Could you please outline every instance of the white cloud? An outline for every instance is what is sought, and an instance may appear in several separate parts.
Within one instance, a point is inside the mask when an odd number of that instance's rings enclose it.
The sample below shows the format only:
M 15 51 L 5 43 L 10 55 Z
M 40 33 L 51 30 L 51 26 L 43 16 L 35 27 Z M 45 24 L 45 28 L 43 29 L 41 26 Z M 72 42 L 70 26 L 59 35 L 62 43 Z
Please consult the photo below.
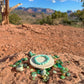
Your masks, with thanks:
M 73 1 L 80 2 L 82 0 L 71 0 Z
M 64 2 L 67 1 L 71 1 L 80 2 L 82 0 L 50 0 L 53 2 L 51 3 L 56 3 L 56 1 Z M 31 1 L 35 1 L 33 0 L 28 0 Z
M 59 0 L 62 2 L 68 1 L 66 0 Z
M 68 0 L 52 0 L 53 3 L 57 3 L 55 2 L 58 1 L 63 2 Z
M 28 0 L 31 1 L 35 1 L 33 0 Z
M 56 3 L 56 1 L 64 2 L 67 1 L 73 1 L 80 2 L 82 0 L 50 0 L 54 3 Z
M 53 3 L 56 3 L 56 0 L 52 0 Z

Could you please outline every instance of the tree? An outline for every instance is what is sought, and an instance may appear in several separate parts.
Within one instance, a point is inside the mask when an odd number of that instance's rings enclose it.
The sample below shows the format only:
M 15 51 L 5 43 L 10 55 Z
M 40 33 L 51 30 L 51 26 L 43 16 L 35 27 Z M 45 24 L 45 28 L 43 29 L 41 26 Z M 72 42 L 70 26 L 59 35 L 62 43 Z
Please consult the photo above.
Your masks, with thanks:
M 20 3 L 11 8 L 9 8 L 9 0 L 0 0 L 0 7 L 1 5 L 0 9 L 1 7 L 2 20 L 2 24 L 9 24 L 9 13 L 16 8 L 21 5 L 23 4 Z
M 81 2 L 83 2 L 82 8 L 83 6 L 84 8 L 84 0 L 81 0 Z M 83 26 L 84 24 L 84 16 L 81 17 L 83 17 Z M 82 14 L 84 15 L 84 13 Z M 83 11 L 84 11 L 84 10 L 83 9 Z
M 54 19 L 58 18 L 58 14 L 56 10 L 52 15 L 52 19 Z
M 22 23 L 20 21 L 21 19 L 18 15 L 13 13 L 13 15 L 12 13 L 9 17 L 10 24 L 11 23 L 17 25 Z
M 61 18 L 62 14 L 59 10 L 58 13 L 58 17 Z
M 47 17 L 47 22 L 45 23 L 52 25 L 53 23 L 52 17 L 50 15 L 48 16 Z
M 84 1 L 82 6 L 83 8 L 84 6 Z
M 81 2 L 83 2 L 82 8 L 83 6 L 84 8 L 84 0 L 81 0 Z

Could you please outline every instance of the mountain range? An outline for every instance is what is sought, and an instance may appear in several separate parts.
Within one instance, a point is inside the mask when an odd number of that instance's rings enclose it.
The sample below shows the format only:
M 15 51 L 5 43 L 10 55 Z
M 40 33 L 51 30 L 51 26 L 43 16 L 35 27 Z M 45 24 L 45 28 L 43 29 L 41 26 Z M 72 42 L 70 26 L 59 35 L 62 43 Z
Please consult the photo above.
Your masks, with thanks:
M 42 13 L 42 12 L 46 14 L 51 14 L 55 12 L 55 10 L 47 8 L 42 8 L 30 7 L 27 8 L 23 7 L 19 7 L 14 10 L 21 10 L 25 11 L 29 13 Z

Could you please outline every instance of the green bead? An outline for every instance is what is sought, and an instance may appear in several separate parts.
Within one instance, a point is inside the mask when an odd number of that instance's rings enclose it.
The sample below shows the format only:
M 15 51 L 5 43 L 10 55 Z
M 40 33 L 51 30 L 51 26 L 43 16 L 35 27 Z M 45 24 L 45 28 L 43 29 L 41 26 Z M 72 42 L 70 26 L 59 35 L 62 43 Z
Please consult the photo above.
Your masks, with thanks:
M 29 60 L 27 59 L 29 58 L 23 58 L 20 60 L 25 61 Z
M 66 71 L 61 71 L 62 73 L 66 73 Z
M 29 58 L 24 58 L 24 61 L 27 61 L 28 59 Z
M 45 76 L 48 76 L 48 74 L 45 74 Z
M 13 65 L 13 67 L 16 67 L 16 65 Z
M 70 61 L 67 61 L 67 63 L 70 63 Z
M 60 63 L 56 63 L 56 64 L 58 68 L 62 68 L 62 65 Z
M 55 55 L 54 56 L 55 58 L 59 58 L 59 56 Z
M 65 69 L 63 66 L 62 68 L 63 72 Z
M 53 59 L 55 59 L 55 56 L 52 56 Z
M 20 64 L 21 63 L 17 62 L 15 64 L 16 66 Z
M 57 73 L 54 69 L 53 72 L 55 75 Z
M 33 69 L 32 69 L 29 71 L 33 71 Z
M 29 69 L 29 66 L 27 66 L 27 69 Z
M 66 77 L 67 75 L 69 78 L 70 74 L 71 73 L 66 73 Z
M 48 75 L 51 73 L 47 72 L 45 73 Z
M 32 77 L 36 77 L 37 75 L 37 73 L 36 72 L 32 72 Z
M 56 63 L 60 63 L 59 59 L 58 61 L 57 59 Z
M 63 73 L 66 73 L 66 71 L 67 73 L 66 68 L 62 67 L 60 71 Z
M 21 63 L 17 66 L 19 67 L 23 67 L 23 64 Z
M 31 57 L 37 54 L 33 54 L 30 50 L 29 54 Z
M 43 78 L 43 82 L 47 82 L 49 80 L 49 76 L 44 76 Z
M 57 65 L 54 64 L 53 66 L 56 68 L 57 68 Z
M 43 82 L 47 82 L 48 80 L 47 79 L 43 79 Z
M 67 71 L 69 71 L 69 69 L 67 68 L 64 69 Z
M 64 77 L 63 75 L 59 78 L 64 79 L 65 79 L 65 75 Z
M 40 74 L 41 72 L 41 70 L 37 70 L 37 73 Z
M 55 62 L 57 63 L 62 64 L 64 63 L 60 60 L 62 59 L 59 59 Z
M 46 71 L 50 71 L 51 69 L 52 68 L 47 68 Z
M 22 63 L 22 60 L 19 60 L 18 63 Z
M 23 64 L 24 67 L 27 68 L 27 64 Z
M 24 61 L 24 58 L 23 58 L 20 60 Z
M 35 80 L 35 77 L 33 77 L 32 80 Z
M 32 72 L 32 76 L 34 74 L 36 74 L 36 72 Z
M 10 65 L 8 66 L 13 67 L 13 65 Z

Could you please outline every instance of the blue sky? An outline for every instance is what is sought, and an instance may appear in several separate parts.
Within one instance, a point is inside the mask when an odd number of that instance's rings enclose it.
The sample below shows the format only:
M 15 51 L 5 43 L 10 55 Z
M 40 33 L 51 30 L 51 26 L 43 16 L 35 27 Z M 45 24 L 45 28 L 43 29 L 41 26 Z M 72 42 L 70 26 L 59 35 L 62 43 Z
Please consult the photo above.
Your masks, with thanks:
M 73 10 L 71 11 L 79 10 L 80 8 L 80 10 L 84 8 L 81 6 L 83 4 L 79 1 L 81 0 L 9 0 L 10 2 L 10 7 L 11 7 L 19 3 L 20 3 L 24 4 L 20 6 L 21 8 L 21 6 L 24 7 L 36 7 L 45 8 L 49 8 L 59 11 L 66 12 L 68 10 Z

